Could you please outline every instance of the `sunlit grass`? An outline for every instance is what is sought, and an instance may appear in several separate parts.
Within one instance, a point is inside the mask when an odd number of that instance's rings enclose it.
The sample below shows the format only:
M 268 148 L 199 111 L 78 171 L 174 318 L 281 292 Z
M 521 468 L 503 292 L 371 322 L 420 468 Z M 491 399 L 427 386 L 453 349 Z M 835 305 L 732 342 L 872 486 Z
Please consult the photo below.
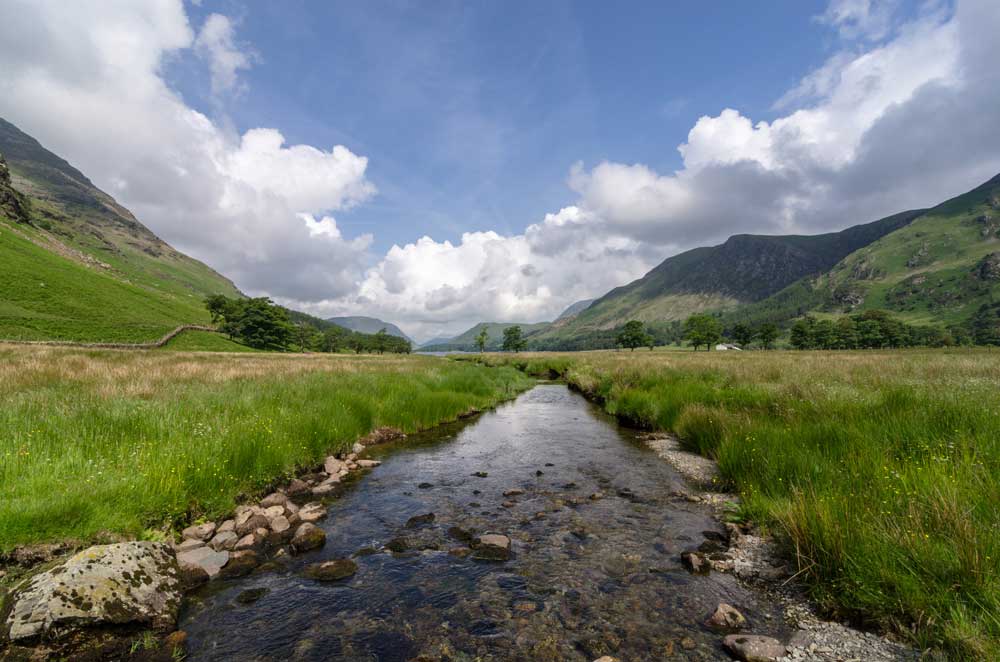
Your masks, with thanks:
M 772 529 L 786 544 L 819 601 L 842 615 L 893 629 L 921 647 L 943 647 L 958 658 L 1000 660 L 1000 353 L 986 350 L 877 352 L 771 352 L 719 353 L 663 352 L 556 354 L 485 357 L 490 364 L 511 363 L 537 374 L 559 373 L 622 419 L 638 426 L 674 431 L 690 449 L 718 460 L 722 477 L 743 496 L 744 515 Z
M 84 350 L 0 345 L 0 547 L 66 538 L 88 539 L 103 531 L 132 535 L 192 516 L 220 514 L 231 509 L 238 494 L 257 490 L 281 475 L 320 461 L 327 453 L 342 450 L 376 426 L 390 426 L 413 432 L 453 418 L 473 407 L 485 408 L 529 386 L 530 380 L 512 368 L 499 371 L 422 356 L 355 357 L 323 355 L 226 354 Z

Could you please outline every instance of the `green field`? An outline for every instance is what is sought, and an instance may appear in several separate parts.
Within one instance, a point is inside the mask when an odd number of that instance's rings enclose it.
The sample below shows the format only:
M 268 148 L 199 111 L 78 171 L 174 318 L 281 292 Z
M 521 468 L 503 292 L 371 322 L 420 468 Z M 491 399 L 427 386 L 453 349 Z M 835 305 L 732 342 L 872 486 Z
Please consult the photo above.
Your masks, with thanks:
M 718 460 L 722 478 L 742 496 L 742 517 L 766 526 L 783 542 L 819 603 L 838 615 L 891 630 L 921 647 L 941 647 L 960 659 L 1000 659 L 1000 443 L 1000 352 L 987 350 L 913 351 L 887 352 L 607 352 L 470 357 L 494 365 L 514 365 L 538 375 L 559 374 L 619 418 L 639 427 L 676 432 L 687 448 Z
M 160 351 L 188 351 L 211 352 L 237 352 L 242 353 L 259 351 L 255 349 L 231 340 L 223 334 L 198 330 L 185 330 L 157 350 Z
M 66 539 L 90 540 L 102 532 L 142 537 L 203 515 L 216 516 L 231 511 L 239 494 L 256 492 L 277 478 L 321 461 L 326 454 L 342 450 L 376 427 L 391 426 L 410 432 L 454 419 L 471 408 L 486 408 L 525 389 L 532 381 L 515 369 L 496 370 L 429 357 L 201 353 L 93 350 L 0 346 L 0 550 L 21 544 Z

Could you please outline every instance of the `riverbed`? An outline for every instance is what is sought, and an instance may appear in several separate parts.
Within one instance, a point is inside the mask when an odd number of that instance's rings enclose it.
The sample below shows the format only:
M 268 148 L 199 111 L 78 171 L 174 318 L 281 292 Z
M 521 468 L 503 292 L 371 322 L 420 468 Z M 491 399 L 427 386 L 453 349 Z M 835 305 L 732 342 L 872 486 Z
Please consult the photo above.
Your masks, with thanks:
M 686 488 L 679 474 L 635 437 L 563 384 L 540 384 L 515 400 L 468 421 L 445 426 L 377 450 L 381 465 L 348 486 L 329 506 L 326 547 L 238 581 L 216 583 L 189 598 L 179 626 L 188 633 L 188 660 L 457 660 L 593 660 L 607 654 L 629 662 L 644 660 L 727 660 L 719 635 L 703 624 L 721 601 L 738 607 L 755 633 L 783 636 L 780 614 L 727 574 L 692 575 L 681 566 L 681 552 L 715 545 L 725 532 L 706 507 L 675 495 Z M 480 561 L 469 557 L 466 537 L 489 532 L 504 534 L 512 539 L 512 557 L 505 561 Z M 336 558 L 354 558 L 357 574 L 337 582 L 318 582 L 304 575 L 306 565 Z

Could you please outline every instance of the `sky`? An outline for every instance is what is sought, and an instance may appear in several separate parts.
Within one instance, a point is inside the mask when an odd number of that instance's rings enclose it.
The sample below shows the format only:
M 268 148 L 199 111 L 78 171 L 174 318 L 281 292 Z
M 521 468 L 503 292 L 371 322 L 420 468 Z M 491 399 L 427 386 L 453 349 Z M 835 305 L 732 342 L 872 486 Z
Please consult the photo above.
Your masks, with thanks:
M 241 289 L 320 316 L 364 314 L 392 321 L 418 340 L 460 332 L 481 320 L 532 322 L 553 319 L 567 306 L 638 278 L 668 256 L 739 233 L 813 233 L 835 230 L 962 194 L 1000 171 L 1000 67 L 995 67 L 1000 5 L 996 0 L 806 0 L 617 3 L 565 0 L 495 2 L 397 1 L 365 2 L 210 0 L 0 0 L 0 114 L 79 168 L 162 238 L 231 278 Z

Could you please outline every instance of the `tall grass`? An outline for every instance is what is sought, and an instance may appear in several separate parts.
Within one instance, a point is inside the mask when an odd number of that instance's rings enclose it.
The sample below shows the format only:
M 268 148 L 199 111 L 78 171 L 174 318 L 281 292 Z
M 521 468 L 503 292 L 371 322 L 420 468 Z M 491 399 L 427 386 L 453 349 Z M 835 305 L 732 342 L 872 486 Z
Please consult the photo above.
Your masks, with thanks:
M 722 477 L 742 495 L 744 515 L 772 529 L 786 544 L 817 600 L 841 615 L 890 628 L 922 647 L 942 647 L 958 659 L 1000 659 L 1000 353 L 982 350 L 940 351 L 693 354 L 689 352 L 598 353 L 485 358 L 491 364 L 511 362 L 538 375 L 555 370 L 623 420 L 642 427 L 675 431 L 687 448 L 718 460 Z
M 498 372 L 427 357 L 351 357 L 326 355 L 194 354 L 163 352 L 91 351 L 73 349 L 0 346 L 0 550 L 20 544 L 68 538 L 88 539 L 105 530 L 135 536 L 145 529 L 203 514 L 213 516 L 231 509 L 238 494 L 255 490 L 295 468 L 316 463 L 328 452 L 341 450 L 377 426 L 393 426 L 409 432 L 447 421 L 470 409 L 490 406 L 529 386 L 530 380 L 510 367 Z

